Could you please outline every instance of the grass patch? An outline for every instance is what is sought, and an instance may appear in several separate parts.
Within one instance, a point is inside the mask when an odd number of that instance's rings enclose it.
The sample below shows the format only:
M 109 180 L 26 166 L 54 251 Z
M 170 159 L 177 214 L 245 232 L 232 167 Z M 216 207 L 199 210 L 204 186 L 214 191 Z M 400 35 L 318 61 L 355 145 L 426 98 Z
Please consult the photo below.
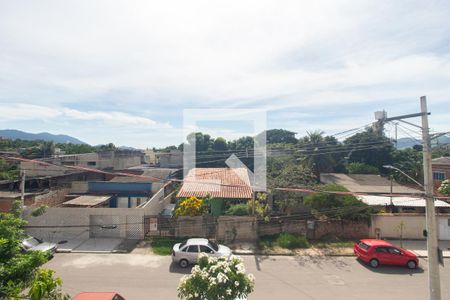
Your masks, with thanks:
M 317 248 L 352 248 L 354 244 L 354 241 L 338 241 L 334 242 L 317 242 L 313 243 L 313 246 Z
M 311 246 L 305 236 L 287 233 L 282 233 L 278 235 L 274 235 L 264 236 L 260 237 L 258 245 L 260 249 L 269 249 L 277 247 L 288 249 L 293 249 L 308 248 Z
M 153 252 L 158 255 L 167 256 L 167 255 L 171 255 L 173 246 L 177 243 L 179 243 L 187 240 L 187 238 L 169 237 L 154 237 L 150 239 L 150 240 Z
M 326 235 L 319 240 L 315 241 L 312 243 L 314 247 L 319 248 L 352 248 L 354 244 L 354 240 L 344 240 L 330 235 Z

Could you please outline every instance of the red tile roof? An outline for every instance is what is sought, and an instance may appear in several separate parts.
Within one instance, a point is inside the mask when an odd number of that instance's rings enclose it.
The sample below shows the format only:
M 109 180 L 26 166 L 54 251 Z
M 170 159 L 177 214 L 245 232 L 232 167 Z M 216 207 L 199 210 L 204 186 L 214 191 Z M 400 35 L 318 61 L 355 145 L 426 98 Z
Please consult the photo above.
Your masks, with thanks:
M 248 199 L 252 199 L 252 190 L 247 170 L 244 168 L 236 168 L 232 169 L 228 168 L 194 168 L 189 171 L 177 196 L 178 197 L 182 198 L 194 196 L 199 197 L 204 197 L 208 195 L 217 198 L 227 198 Z

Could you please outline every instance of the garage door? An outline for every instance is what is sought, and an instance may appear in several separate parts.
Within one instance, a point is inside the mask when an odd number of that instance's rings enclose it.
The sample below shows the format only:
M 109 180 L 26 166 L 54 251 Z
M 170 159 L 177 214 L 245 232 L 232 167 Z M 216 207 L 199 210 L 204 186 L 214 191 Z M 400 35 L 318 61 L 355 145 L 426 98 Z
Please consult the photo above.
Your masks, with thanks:
M 450 218 L 439 218 L 439 239 L 442 240 L 450 240 Z
M 90 238 L 120 238 L 120 220 L 119 216 L 101 215 L 90 215 Z

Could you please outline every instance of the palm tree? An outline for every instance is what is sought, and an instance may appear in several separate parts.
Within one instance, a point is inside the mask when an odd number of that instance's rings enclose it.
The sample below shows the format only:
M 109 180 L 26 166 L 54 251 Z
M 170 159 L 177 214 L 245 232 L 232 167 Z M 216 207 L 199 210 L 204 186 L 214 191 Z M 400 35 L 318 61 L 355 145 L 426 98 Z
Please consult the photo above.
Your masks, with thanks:
M 312 169 L 317 181 L 320 181 L 320 173 L 324 172 L 328 172 L 332 171 L 334 166 L 335 162 L 331 154 L 324 147 L 327 143 L 323 135 L 324 131 L 317 130 L 309 133 L 307 130 L 307 135 L 299 142 L 305 146 L 303 152 L 303 156 L 301 160 L 304 165 Z

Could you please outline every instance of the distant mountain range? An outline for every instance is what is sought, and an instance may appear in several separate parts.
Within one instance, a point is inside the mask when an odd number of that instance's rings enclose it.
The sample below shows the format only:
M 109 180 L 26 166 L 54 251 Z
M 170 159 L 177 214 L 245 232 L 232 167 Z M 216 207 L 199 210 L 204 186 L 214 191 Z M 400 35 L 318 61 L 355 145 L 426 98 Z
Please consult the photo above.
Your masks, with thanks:
M 76 138 L 66 135 L 56 135 L 45 132 L 35 134 L 13 129 L 7 129 L 5 130 L 0 130 L 0 137 L 7 139 L 35 140 L 52 141 L 56 143 L 63 143 L 82 144 L 86 144 L 86 143 Z
M 410 138 L 405 137 L 407 138 L 399 138 L 397 142 L 397 149 L 400 149 L 411 148 L 415 145 L 421 145 L 423 141 Z M 432 141 L 432 145 L 433 147 L 444 144 L 450 144 L 450 136 L 445 135 L 433 140 Z

